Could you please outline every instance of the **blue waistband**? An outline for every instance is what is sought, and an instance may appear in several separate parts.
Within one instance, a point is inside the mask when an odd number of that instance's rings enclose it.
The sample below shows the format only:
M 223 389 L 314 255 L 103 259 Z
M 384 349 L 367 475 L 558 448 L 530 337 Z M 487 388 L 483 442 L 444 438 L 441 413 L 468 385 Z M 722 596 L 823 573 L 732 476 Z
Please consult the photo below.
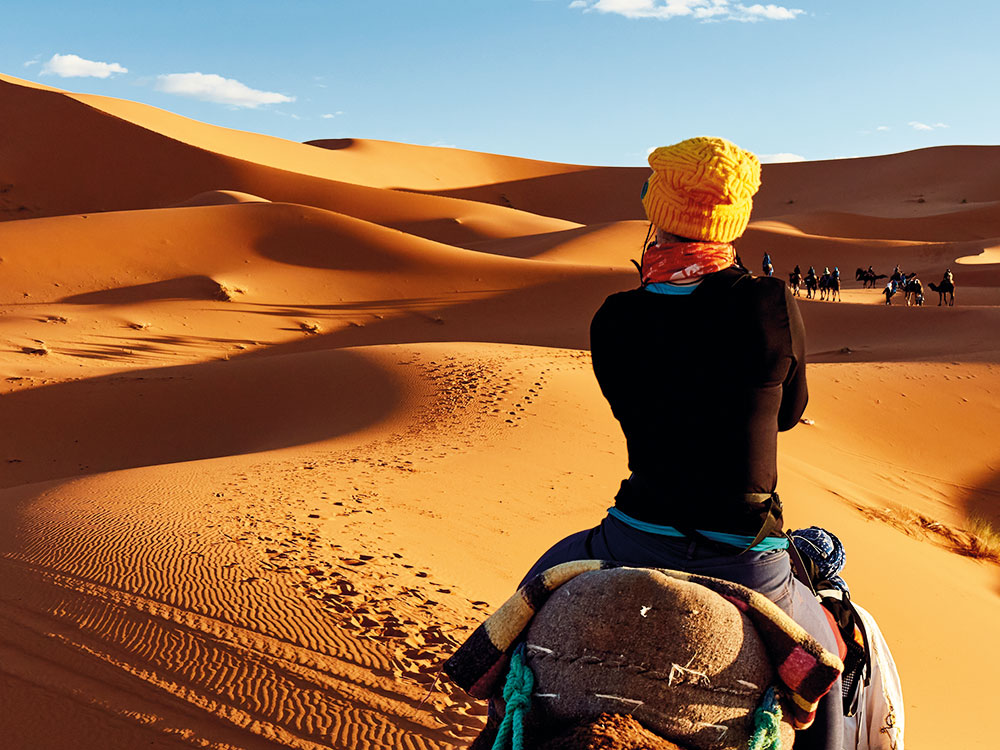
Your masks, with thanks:
M 659 294 L 672 295 L 689 295 L 694 292 L 700 283 L 700 281 L 682 285 L 673 284 L 669 282 L 657 282 L 646 284 L 644 288 L 648 291 Z
M 673 527 L 654 524 L 635 519 L 612 506 L 608 511 L 608 515 L 636 529 L 647 533 L 676 538 L 681 538 L 686 535 Z M 698 530 L 699 534 L 713 541 L 744 549 L 753 542 L 754 537 L 720 532 Z M 749 550 L 758 552 L 787 549 L 789 544 L 788 538 L 782 537 L 767 537 Z

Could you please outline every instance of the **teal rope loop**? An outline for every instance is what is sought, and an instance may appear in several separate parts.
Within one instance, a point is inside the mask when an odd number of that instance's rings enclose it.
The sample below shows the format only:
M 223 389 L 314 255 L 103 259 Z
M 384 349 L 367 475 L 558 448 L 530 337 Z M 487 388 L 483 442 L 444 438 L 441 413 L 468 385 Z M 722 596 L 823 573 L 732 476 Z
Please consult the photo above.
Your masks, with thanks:
M 505 714 L 491 750 L 506 750 L 509 739 L 512 750 L 524 750 L 524 717 L 530 709 L 531 696 L 534 689 L 534 676 L 524 657 L 524 648 L 522 643 L 512 654 L 509 670 L 503 692 L 503 697 L 506 704 Z
M 780 727 L 782 712 L 776 696 L 775 688 L 771 685 L 765 693 L 759 705 L 754 713 L 754 732 L 749 741 L 748 750 L 780 750 L 781 746 Z

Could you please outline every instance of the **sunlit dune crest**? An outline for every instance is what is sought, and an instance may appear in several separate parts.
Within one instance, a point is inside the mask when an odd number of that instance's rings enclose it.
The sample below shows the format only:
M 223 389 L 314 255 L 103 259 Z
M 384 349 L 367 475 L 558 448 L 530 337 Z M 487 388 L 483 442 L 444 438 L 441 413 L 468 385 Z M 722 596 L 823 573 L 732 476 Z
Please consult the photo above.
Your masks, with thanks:
M 608 294 L 637 285 L 636 267 L 648 228 L 637 197 L 648 170 L 562 164 L 468 151 L 355 139 L 292 142 L 210 126 L 141 104 L 77 94 L 0 75 L 0 423 L 0 555 L 4 584 L 0 601 L 0 745 L 15 748 L 461 748 L 476 734 L 486 711 L 439 675 L 440 664 L 486 615 L 504 600 L 536 556 L 560 536 L 598 523 L 627 470 L 624 439 L 593 378 L 588 351 L 590 318 Z M 808 421 L 780 437 L 780 491 L 790 526 L 825 525 L 845 541 L 852 596 L 877 617 L 901 670 L 910 746 L 993 748 L 982 718 L 992 712 L 1000 654 L 989 648 L 1000 614 L 998 559 L 978 545 L 1000 521 L 1000 146 L 954 146 L 863 159 L 766 164 L 750 228 L 736 245 L 742 261 L 756 273 L 766 251 L 783 279 L 796 264 L 841 271 L 844 302 L 801 299 L 810 356 Z M 854 280 L 870 264 L 879 274 L 916 273 L 924 285 L 924 306 L 908 306 Z M 949 267 L 956 276 L 955 306 L 941 305 L 931 288 Z
M 956 259 L 956 263 L 963 265 L 985 265 L 1000 264 L 1000 245 L 984 248 L 982 252 L 974 255 L 964 256 Z

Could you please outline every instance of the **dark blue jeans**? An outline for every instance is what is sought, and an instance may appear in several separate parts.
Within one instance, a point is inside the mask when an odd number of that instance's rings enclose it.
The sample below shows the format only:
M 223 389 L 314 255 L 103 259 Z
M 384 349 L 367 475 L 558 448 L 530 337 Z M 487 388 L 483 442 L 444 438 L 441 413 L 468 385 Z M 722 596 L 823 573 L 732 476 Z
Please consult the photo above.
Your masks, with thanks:
M 822 607 L 807 586 L 793 576 L 788 553 L 784 550 L 727 554 L 716 547 L 697 540 L 671 538 L 638 530 L 608 515 L 598 527 L 575 533 L 555 544 L 532 566 L 521 585 L 545 570 L 561 563 L 582 559 L 612 560 L 640 567 L 653 567 L 677 570 L 719 578 L 740 584 L 766 595 L 832 653 L 837 653 L 837 642 Z M 840 680 L 821 701 L 815 722 L 811 729 L 796 733 L 795 750 L 841 750 L 844 724 Z

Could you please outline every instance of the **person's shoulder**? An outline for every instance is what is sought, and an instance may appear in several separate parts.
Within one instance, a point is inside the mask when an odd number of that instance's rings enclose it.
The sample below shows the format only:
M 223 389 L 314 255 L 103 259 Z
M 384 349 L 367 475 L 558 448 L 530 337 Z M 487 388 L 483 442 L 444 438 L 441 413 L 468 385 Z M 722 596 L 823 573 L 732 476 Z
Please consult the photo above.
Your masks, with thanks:
M 644 297 L 648 292 L 641 287 L 630 289 L 613 293 L 607 297 L 602 305 L 602 309 L 609 307 L 613 308 L 618 306 L 634 304 L 638 300 Z
M 727 281 L 733 290 L 759 300 L 769 299 L 784 298 L 788 287 L 782 278 L 775 276 L 759 276 L 737 269 L 729 269 L 718 273 L 719 280 L 723 285 Z
M 635 307 L 641 303 L 643 296 L 649 294 L 641 287 L 638 288 L 616 292 L 608 296 L 596 312 L 594 318 L 597 319 L 615 315 L 623 312 Z
M 772 319 L 775 314 L 783 317 L 789 313 L 780 311 L 786 311 L 796 304 L 789 287 L 782 278 L 759 276 L 746 273 L 736 280 L 732 287 L 733 294 L 737 299 L 736 304 L 744 309 L 755 318 L 763 319 Z

